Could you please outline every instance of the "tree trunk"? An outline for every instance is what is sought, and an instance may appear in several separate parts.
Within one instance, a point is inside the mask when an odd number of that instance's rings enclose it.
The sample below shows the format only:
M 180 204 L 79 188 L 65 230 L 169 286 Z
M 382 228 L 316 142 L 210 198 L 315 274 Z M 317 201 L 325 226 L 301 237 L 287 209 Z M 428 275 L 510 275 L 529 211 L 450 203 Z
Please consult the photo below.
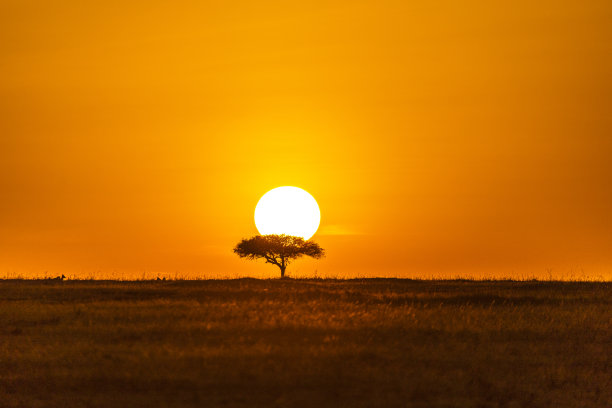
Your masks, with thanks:
M 281 279 L 285 277 L 285 274 L 286 266 L 280 266 L 281 272 Z

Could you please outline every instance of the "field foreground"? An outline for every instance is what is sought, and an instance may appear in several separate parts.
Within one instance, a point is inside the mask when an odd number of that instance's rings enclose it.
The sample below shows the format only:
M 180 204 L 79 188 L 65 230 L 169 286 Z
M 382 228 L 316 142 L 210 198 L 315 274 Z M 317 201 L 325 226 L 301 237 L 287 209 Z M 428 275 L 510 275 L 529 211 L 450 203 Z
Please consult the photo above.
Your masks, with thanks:
M 390 407 L 612 407 L 612 283 L 420 281 L 388 279 L 343 280 L 238 280 L 139 282 L 77 281 L 0 281 L 0 406 L 10 407 Z

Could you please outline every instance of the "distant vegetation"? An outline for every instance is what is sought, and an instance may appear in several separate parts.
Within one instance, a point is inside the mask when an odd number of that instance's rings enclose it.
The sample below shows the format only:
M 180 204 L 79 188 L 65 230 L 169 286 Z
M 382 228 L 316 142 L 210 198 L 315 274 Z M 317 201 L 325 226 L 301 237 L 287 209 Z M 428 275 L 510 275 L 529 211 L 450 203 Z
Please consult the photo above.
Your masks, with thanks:
M 270 235 L 258 235 L 248 239 L 243 239 L 234 249 L 234 253 L 243 258 L 254 260 L 261 259 L 265 259 L 266 263 L 270 263 L 279 267 L 281 274 L 281 278 L 284 278 L 286 269 L 290 262 L 303 256 L 308 256 L 317 259 L 323 257 L 325 252 L 315 241 L 307 240 L 297 236 L 269 234 Z
M 392 279 L 320 280 L 238 280 L 117 282 L 65 281 L 0 281 L 0 407 L 26 407 L 442 407 L 612 407 L 612 283 L 421 281 Z

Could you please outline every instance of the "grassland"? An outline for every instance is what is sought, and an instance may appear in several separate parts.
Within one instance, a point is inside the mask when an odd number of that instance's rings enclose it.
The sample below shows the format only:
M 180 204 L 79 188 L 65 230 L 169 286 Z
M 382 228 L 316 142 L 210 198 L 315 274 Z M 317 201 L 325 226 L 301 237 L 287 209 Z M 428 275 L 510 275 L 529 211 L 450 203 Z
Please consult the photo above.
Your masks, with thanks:
M 487 407 L 612 407 L 612 284 L 603 282 L 520 282 L 420 281 L 385 279 L 347 280 L 237 280 L 142 282 L 82 281 L 0 281 L 0 407 Z

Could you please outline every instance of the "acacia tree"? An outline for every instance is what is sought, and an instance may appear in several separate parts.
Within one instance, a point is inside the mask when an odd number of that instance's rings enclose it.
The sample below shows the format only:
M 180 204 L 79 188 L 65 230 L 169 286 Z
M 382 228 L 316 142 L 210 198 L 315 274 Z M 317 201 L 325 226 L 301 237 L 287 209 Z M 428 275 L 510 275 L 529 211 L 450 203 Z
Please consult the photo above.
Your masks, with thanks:
M 285 235 L 269 234 L 271 235 L 258 235 L 248 239 L 244 239 L 236 245 L 233 251 L 240 257 L 252 260 L 265 259 L 266 263 L 270 263 L 279 267 L 281 272 L 281 278 L 284 278 L 286 269 L 290 262 L 305 255 L 317 259 L 324 256 L 324 250 L 316 243 L 312 241 L 307 241 L 300 237 Z

